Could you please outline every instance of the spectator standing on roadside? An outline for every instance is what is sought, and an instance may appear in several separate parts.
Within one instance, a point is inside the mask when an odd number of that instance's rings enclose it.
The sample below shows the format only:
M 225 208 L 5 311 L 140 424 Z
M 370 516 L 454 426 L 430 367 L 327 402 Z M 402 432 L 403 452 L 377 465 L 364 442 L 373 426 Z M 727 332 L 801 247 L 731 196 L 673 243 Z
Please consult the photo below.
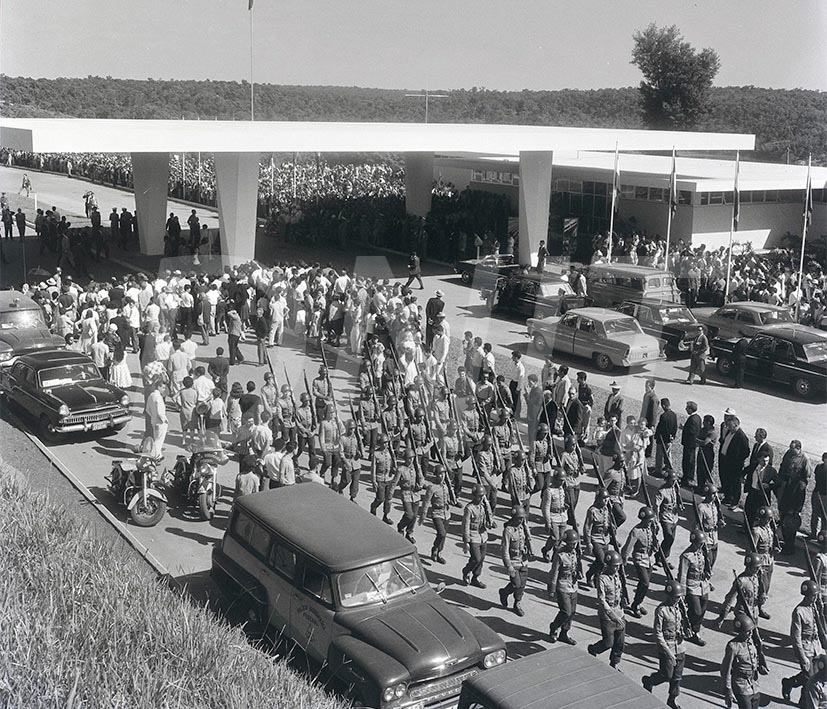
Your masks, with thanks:
M 699 376 L 701 384 L 706 384 L 706 360 L 709 353 L 709 342 L 702 327 L 699 323 L 696 328 L 696 334 L 690 346 L 690 367 L 688 377 L 685 383 L 692 385 L 695 374 Z
M 153 441 L 153 457 L 160 458 L 163 454 L 163 447 L 168 429 L 168 421 L 165 402 L 163 394 L 164 384 L 159 381 L 155 381 L 152 386 L 152 390 L 146 402 L 146 411 Z
M 418 282 L 421 290 L 424 290 L 424 287 L 421 276 L 421 264 L 420 259 L 416 252 L 412 252 L 409 257 L 408 268 L 409 276 L 405 285 L 406 289 L 410 287 L 414 280 Z
M 237 364 L 242 364 L 245 360 L 239 349 L 239 343 L 243 335 L 243 326 L 240 316 L 233 306 L 227 312 L 226 317 L 228 340 L 228 349 L 229 363 L 231 366 Z

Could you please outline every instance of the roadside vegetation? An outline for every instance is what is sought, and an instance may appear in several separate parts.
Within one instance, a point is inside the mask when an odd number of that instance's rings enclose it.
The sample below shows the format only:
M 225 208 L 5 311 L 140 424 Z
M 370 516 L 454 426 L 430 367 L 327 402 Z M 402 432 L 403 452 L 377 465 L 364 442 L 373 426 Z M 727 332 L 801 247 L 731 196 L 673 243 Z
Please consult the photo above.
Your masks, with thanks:
M 250 646 L 241 630 L 233 627 L 207 609 L 196 607 L 156 580 L 126 543 L 115 543 L 90 530 L 84 522 L 43 495 L 31 493 L 19 474 L 4 465 L 0 466 L 0 613 L 4 627 L 0 636 L 0 706 L 7 707 L 221 707 L 259 707 L 339 709 L 344 706 L 290 667 Z

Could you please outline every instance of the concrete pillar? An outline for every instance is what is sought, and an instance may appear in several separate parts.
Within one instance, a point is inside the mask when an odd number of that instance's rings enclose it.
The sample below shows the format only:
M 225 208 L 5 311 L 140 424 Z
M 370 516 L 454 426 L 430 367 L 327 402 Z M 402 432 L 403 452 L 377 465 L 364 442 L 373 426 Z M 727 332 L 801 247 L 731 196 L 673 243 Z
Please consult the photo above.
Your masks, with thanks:
M 540 240 L 548 240 L 548 230 L 553 152 L 549 151 L 532 151 L 528 152 L 520 152 L 519 175 L 519 264 L 536 265 L 536 256 Z
M 434 176 L 434 153 L 405 153 L 406 213 L 417 216 L 426 217 L 430 211 Z
M 260 153 L 215 153 L 214 158 L 215 165 L 221 249 L 225 263 L 237 263 L 249 261 L 255 257 L 256 217 Z
M 164 253 L 164 238 L 167 213 L 168 182 L 169 176 L 169 153 L 131 153 L 135 200 L 139 233 L 140 251 L 145 254 L 156 255 Z

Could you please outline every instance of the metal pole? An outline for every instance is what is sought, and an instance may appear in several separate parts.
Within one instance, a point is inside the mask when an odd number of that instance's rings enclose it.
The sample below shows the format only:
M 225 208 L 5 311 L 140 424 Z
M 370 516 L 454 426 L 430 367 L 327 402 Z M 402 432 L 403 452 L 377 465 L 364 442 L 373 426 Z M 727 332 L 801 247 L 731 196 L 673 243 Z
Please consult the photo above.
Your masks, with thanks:
M 727 270 L 725 292 L 725 303 L 729 301 L 730 282 L 732 258 L 733 236 L 734 233 L 735 199 L 733 201 L 733 214 L 730 221 L 729 242 L 729 249 L 727 263 Z M 739 159 L 739 152 L 736 151 L 735 191 L 737 192 L 738 171 Z
M 254 13 L 252 3 L 249 8 L 250 26 L 250 84 L 251 88 L 250 101 L 250 105 L 251 121 L 255 120 L 254 115 L 254 94 L 253 71 L 253 11 Z
M 808 159 L 808 164 L 807 183 L 805 191 L 805 206 L 804 210 L 801 249 L 798 282 L 798 295 L 796 303 L 795 320 L 799 322 L 800 303 L 804 293 L 803 273 L 805 246 L 808 228 L 809 214 L 809 210 L 811 195 L 811 154 Z
M 674 198 L 676 205 L 677 203 L 676 168 L 675 150 L 673 146 L 672 155 L 672 171 L 670 175 L 670 182 L 668 199 L 669 203 L 668 208 L 669 209 L 668 216 L 665 250 L 664 261 L 664 269 L 668 271 L 669 265 L 669 259 L 668 261 L 671 235 L 671 229 L 673 214 L 673 210 L 672 199 Z
M 185 201 L 186 199 L 186 153 L 182 153 L 182 196 Z
M 614 168 L 612 179 L 612 193 L 609 228 L 609 245 L 607 257 L 611 264 L 613 248 L 613 228 L 616 203 L 617 188 L 619 187 L 617 175 L 618 171 L 618 144 L 616 141 Z

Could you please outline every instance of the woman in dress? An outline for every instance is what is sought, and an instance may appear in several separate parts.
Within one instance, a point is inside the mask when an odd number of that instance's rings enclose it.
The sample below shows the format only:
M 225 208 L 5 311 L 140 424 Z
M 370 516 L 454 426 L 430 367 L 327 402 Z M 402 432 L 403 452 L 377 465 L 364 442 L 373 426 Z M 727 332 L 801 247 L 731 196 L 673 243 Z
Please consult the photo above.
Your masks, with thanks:
M 98 325 L 94 318 L 94 313 L 91 308 L 87 308 L 84 312 L 84 316 L 81 322 L 80 337 L 80 348 L 83 353 L 90 354 L 92 345 L 96 343 L 98 338 Z
M 115 346 L 113 352 L 112 366 L 110 368 L 110 382 L 117 387 L 124 389 L 131 389 L 133 386 L 132 376 L 125 358 L 125 348 L 122 342 L 118 342 Z
M 709 415 L 704 415 L 702 422 L 702 427 L 698 437 L 699 446 L 697 456 L 698 457 L 696 466 L 697 472 L 698 489 L 702 490 L 707 483 L 713 482 L 712 474 L 715 457 L 715 449 L 717 445 L 719 435 L 716 429 L 714 416 Z

